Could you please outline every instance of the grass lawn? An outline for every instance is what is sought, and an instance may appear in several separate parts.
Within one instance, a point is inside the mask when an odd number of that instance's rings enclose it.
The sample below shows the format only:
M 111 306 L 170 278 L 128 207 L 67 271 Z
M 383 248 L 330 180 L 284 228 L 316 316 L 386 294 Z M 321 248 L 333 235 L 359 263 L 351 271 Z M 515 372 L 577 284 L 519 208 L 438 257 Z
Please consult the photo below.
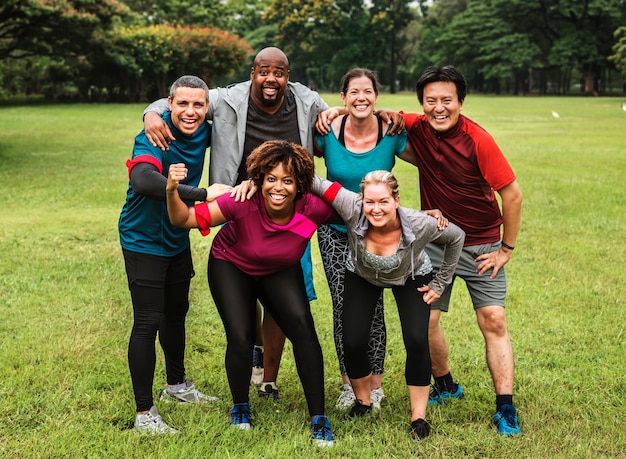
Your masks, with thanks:
M 341 387 L 332 335 L 331 303 L 315 239 L 313 252 L 318 300 L 311 303 L 324 353 L 327 409 L 337 440 L 334 448 L 320 451 L 310 445 L 306 406 L 288 344 L 278 379 L 283 399 L 276 404 L 259 400 L 250 392 L 256 428 L 246 433 L 228 427 L 230 397 L 223 364 L 225 336 L 206 283 L 206 260 L 212 239 L 191 233 L 197 276 L 192 280 L 191 307 L 187 322 L 187 373 L 200 389 L 221 398 L 221 402 L 198 407 L 156 402 L 164 419 L 183 434 L 166 438 L 143 437 L 131 431 L 134 405 L 126 354 L 133 314 L 116 230 L 128 180 L 125 164 L 141 126 L 142 105 L 44 105 L 0 108 L 0 195 L 0 458 L 192 457 L 312 457 L 553 458 L 626 457 L 626 320 L 624 315 L 626 234 L 626 115 L 620 98 L 489 97 L 470 94 L 462 111 L 491 132 L 516 171 L 524 196 L 522 228 L 513 257 L 507 267 L 509 282 L 507 316 L 515 353 L 515 399 L 524 435 L 503 439 L 490 427 L 494 408 L 493 386 L 484 361 L 484 345 L 463 283 L 458 280 L 451 309 L 442 321 L 450 345 L 452 370 L 465 389 L 466 399 L 428 409 L 433 434 L 426 441 L 414 442 L 408 435 L 409 405 L 403 377 L 404 351 L 392 295 L 387 295 L 388 347 L 384 388 L 388 397 L 378 416 L 353 421 L 333 408 Z M 403 205 L 419 207 L 417 170 L 403 163 L 396 165 Z M 381 95 L 378 107 L 421 111 L 414 94 Z M 154 394 L 164 385 L 164 362 L 159 352 Z M 338 95 L 323 95 L 329 104 L 339 104 Z

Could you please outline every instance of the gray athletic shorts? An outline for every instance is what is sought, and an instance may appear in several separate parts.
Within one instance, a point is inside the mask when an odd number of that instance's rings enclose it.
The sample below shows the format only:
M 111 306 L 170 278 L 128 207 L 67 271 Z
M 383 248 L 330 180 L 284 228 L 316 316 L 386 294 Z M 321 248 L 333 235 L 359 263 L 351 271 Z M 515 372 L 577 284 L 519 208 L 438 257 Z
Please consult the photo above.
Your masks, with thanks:
M 490 279 L 491 269 L 480 276 L 476 271 L 478 264 L 475 260 L 479 255 L 495 251 L 500 248 L 500 242 L 464 247 L 457 265 L 454 278 L 461 277 L 465 282 L 473 304 L 474 309 L 482 307 L 495 305 L 504 307 L 507 288 L 507 282 L 505 268 L 501 268 L 494 279 Z M 435 272 L 442 265 L 443 246 L 431 243 L 427 245 L 426 250 L 431 259 Z M 431 309 L 438 309 L 444 312 L 448 311 L 454 279 L 438 300 L 431 305 Z

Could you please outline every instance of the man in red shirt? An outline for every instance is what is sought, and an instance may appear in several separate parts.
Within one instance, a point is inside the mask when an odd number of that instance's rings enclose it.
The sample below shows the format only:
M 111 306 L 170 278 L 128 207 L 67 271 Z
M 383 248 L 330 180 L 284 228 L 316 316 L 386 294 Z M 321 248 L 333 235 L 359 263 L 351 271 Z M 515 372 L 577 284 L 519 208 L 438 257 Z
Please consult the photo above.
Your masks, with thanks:
M 465 245 L 454 275 L 465 280 L 477 317 L 477 321 L 486 343 L 486 358 L 496 391 L 496 411 L 493 422 L 501 435 L 516 435 L 521 433 L 513 400 L 514 360 L 504 309 L 507 283 L 504 266 L 511 258 L 520 227 L 522 195 L 513 171 L 492 137 L 479 125 L 462 115 L 461 111 L 467 91 L 467 84 L 462 74 L 452 66 L 437 67 L 433 66 L 426 69 L 419 79 L 416 86 L 418 100 L 423 107 L 424 115 L 404 114 L 410 148 L 415 152 L 415 163 L 419 169 L 421 205 L 422 209 L 439 209 L 447 218 L 466 232 Z M 448 364 L 449 352 L 443 331 L 439 323 L 441 311 L 447 311 L 453 283 L 432 307 L 429 325 L 429 339 L 434 382 L 428 403 L 442 403 L 445 399 L 463 397 L 462 387 L 453 381 Z M 432 244 L 426 248 L 435 268 L 440 267 L 442 254 L 438 246 Z M 496 192 L 501 196 L 501 209 L 496 198 Z

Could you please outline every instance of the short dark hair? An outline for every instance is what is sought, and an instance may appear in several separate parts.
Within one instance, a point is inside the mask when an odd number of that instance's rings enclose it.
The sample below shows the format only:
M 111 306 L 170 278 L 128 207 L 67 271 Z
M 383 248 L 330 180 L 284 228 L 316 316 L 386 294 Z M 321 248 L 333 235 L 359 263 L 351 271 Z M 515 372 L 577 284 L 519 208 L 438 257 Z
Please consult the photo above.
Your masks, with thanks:
M 196 76 L 192 75 L 183 75 L 176 80 L 171 86 L 169 96 L 173 100 L 177 89 L 181 87 L 203 89 L 206 93 L 206 100 L 209 101 L 209 89 L 207 84 L 200 78 Z
M 350 81 L 355 78 L 365 77 L 369 78 L 372 83 L 373 88 L 376 95 L 380 94 L 379 93 L 379 83 L 376 76 L 375 72 L 371 70 L 364 68 L 354 68 L 345 74 L 342 79 L 342 87 L 341 92 L 346 94 L 349 86 Z
M 444 66 L 429 66 L 422 74 L 419 78 L 416 84 L 416 91 L 419 103 L 423 106 L 423 94 L 425 86 L 431 83 L 440 82 L 450 82 L 455 84 L 459 102 L 463 102 L 467 94 L 467 83 L 463 74 L 454 67 L 449 65 Z
M 315 170 L 313 158 L 310 152 L 303 146 L 290 142 L 282 140 L 272 140 L 263 143 L 252 151 L 246 161 L 248 177 L 256 184 L 257 188 L 261 188 L 266 174 L 273 170 L 277 165 L 281 164 L 295 177 L 298 194 L 310 192 L 314 178 Z

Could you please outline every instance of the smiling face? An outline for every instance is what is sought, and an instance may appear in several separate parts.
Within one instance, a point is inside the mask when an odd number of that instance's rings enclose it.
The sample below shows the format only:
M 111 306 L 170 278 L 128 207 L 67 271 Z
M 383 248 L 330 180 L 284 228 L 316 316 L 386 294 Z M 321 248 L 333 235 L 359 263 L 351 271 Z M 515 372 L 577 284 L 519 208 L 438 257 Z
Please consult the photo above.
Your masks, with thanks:
M 363 189 L 363 211 L 370 224 L 375 227 L 381 228 L 396 222 L 397 216 L 397 209 L 399 205 L 399 198 L 394 198 L 390 187 L 384 183 L 369 183 Z
M 283 52 L 275 48 L 267 48 L 260 52 L 255 59 L 253 67 L 250 76 L 252 82 L 251 93 L 252 99 L 261 110 L 271 114 L 275 113 L 280 107 L 284 99 L 286 89 L 289 78 L 289 66 L 288 61 Z
M 367 118 L 373 113 L 378 97 L 371 79 L 366 76 L 361 76 L 350 79 L 346 92 L 341 92 L 341 97 L 350 115 L 357 118 Z
M 168 96 L 168 101 L 171 114 L 171 120 L 175 127 L 186 136 L 190 136 L 205 122 L 208 106 L 207 94 L 205 90 L 200 88 L 180 87 L 176 89 L 173 98 Z
M 261 189 L 265 204 L 266 211 L 272 220 L 281 220 L 284 218 L 291 218 L 294 208 L 294 204 L 297 194 L 297 187 L 296 180 L 292 173 L 286 169 L 284 163 L 280 163 L 265 175 L 263 181 Z
M 423 110 L 429 123 L 436 131 L 443 132 L 449 130 L 457 124 L 463 104 L 459 100 L 455 84 L 451 82 L 435 82 L 425 85 L 423 93 Z

